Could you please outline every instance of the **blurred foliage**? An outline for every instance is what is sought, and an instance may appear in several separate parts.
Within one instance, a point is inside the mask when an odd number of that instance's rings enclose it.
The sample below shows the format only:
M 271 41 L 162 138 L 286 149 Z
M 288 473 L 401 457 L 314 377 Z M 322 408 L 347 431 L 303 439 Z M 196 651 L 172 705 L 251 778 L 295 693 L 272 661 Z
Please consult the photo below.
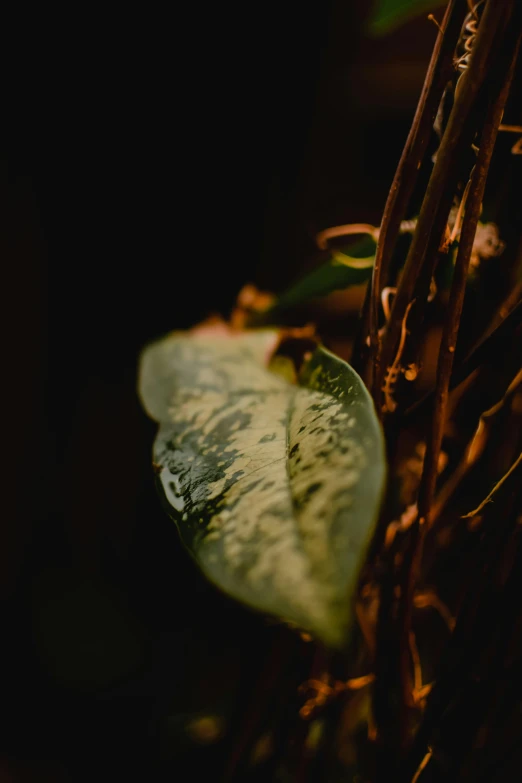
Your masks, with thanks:
M 426 12 L 432 11 L 445 4 L 440 0 L 377 0 L 368 21 L 368 31 L 370 35 L 377 36 L 385 35 L 409 20 Z
M 344 290 L 352 286 L 360 285 L 370 279 L 372 273 L 376 247 L 375 241 L 370 236 L 337 250 L 331 250 L 327 261 L 321 264 L 291 286 L 278 297 L 272 307 L 264 314 L 269 320 L 287 310 L 307 302 L 312 299 L 325 296 L 335 291 Z

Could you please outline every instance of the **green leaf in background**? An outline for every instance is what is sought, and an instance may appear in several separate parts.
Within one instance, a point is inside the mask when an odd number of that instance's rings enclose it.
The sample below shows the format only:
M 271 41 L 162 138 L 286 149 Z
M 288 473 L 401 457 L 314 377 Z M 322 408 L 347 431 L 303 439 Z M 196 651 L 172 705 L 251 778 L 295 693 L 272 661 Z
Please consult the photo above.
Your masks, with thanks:
M 368 21 L 368 31 L 371 35 L 378 36 L 387 34 L 410 19 L 420 15 L 423 13 L 435 10 L 445 4 L 444 0 L 375 0 L 373 10 Z
M 353 621 L 353 602 L 359 570 L 364 560 L 378 514 L 385 477 L 385 460 L 382 434 L 370 397 L 358 375 L 348 365 L 321 347 L 303 364 L 298 386 L 265 369 L 279 337 L 276 329 L 220 334 L 205 332 L 175 333 L 146 348 L 141 359 L 139 390 L 145 410 L 161 425 L 152 451 L 159 483 L 183 541 L 207 577 L 228 594 L 254 608 L 279 617 L 313 633 L 327 645 L 341 648 L 348 642 Z
M 337 290 L 343 290 L 351 286 L 359 285 L 370 279 L 373 269 L 376 247 L 375 241 L 369 236 L 360 241 L 338 250 L 331 250 L 331 256 L 329 260 L 312 271 L 279 296 L 273 306 L 261 315 L 270 317 L 317 297 L 325 296 Z

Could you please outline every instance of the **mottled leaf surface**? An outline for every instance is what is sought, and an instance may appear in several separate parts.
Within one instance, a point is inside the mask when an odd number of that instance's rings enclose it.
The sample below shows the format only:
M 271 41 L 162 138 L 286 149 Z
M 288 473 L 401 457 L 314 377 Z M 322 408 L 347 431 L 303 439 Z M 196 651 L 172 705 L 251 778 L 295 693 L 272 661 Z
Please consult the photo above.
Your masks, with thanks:
M 306 629 L 331 646 L 340 647 L 347 642 L 353 617 L 353 599 L 358 575 L 376 521 L 385 475 L 383 439 L 370 397 L 357 374 L 348 365 L 321 347 L 303 365 L 298 386 L 265 369 L 278 337 L 275 330 L 255 330 L 230 336 L 176 332 L 144 350 L 140 371 L 140 393 L 145 409 L 161 425 L 152 451 L 159 482 L 182 539 L 208 578 L 230 595 L 263 612 L 270 613 Z

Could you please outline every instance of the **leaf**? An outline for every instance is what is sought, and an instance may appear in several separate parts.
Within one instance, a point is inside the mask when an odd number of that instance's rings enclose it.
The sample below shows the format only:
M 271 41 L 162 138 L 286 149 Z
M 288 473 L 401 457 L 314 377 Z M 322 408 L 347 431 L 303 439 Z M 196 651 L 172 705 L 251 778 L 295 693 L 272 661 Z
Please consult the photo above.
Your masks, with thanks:
M 373 11 L 368 21 L 368 29 L 370 34 L 377 36 L 386 34 L 410 19 L 425 12 L 434 10 L 444 4 L 443 0 L 378 0 L 374 5 Z
M 362 284 L 370 279 L 374 263 L 376 244 L 373 239 L 368 237 L 341 250 L 332 250 L 330 259 L 290 287 L 287 291 L 280 295 L 272 307 L 262 315 L 270 316 L 301 304 L 310 299 L 327 295 L 336 290 L 343 290 L 351 286 Z
M 330 646 L 341 647 L 347 643 L 353 619 L 353 601 L 358 576 L 377 518 L 385 476 L 385 461 L 382 433 L 369 396 L 360 378 L 348 365 L 323 348 L 318 348 L 303 365 L 297 386 L 265 369 L 278 340 L 278 331 L 266 329 L 225 335 L 207 332 L 175 333 L 146 348 L 141 359 L 139 389 L 145 409 L 160 425 L 153 451 L 158 481 L 183 541 L 207 577 L 225 592 L 254 608 L 279 617 L 309 631 Z

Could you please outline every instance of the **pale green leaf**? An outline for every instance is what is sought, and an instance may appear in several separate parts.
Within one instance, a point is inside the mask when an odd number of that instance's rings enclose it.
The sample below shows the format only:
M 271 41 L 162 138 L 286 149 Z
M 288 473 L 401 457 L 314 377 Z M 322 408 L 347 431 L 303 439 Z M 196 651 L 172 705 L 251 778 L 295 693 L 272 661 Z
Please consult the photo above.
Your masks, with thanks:
M 153 452 L 159 482 L 182 539 L 208 578 L 228 594 L 256 609 L 279 617 L 311 632 L 328 645 L 342 648 L 348 641 L 353 621 L 353 603 L 357 580 L 377 518 L 386 473 L 382 434 L 371 400 L 360 378 L 348 365 L 323 348 L 318 348 L 303 366 L 298 386 L 265 369 L 278 336 L 276 330 L 257 330 L 229 336 L 204 333 L 175 333 L 145 349 L 140 370 L 140 395 L 147 411 L 160 425 Z

